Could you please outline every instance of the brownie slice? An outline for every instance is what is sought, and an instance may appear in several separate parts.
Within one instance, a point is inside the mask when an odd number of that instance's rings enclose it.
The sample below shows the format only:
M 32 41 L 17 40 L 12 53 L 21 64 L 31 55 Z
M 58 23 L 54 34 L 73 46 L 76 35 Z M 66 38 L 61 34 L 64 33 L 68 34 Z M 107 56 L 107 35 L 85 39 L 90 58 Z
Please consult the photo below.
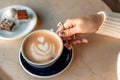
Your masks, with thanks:
M 17 16 L 19 20 L 24 19 L 28 19 L 28 15 L 26 10 L 17 10 Z
M 11 31 L 12 31 L 12 29 L 15 24 L 13 21 L 6 19 L 4 19 L 0 24 L 0 28 L 4 30 Z

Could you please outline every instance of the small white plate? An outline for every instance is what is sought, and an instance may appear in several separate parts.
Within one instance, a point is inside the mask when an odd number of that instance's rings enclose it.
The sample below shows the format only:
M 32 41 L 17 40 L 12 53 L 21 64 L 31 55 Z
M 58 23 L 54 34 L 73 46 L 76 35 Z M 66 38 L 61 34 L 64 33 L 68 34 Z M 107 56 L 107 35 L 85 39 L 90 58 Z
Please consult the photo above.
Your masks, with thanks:
M 22 37 L 26 35 L 30 32 L 32 31 L 35 26 L 37 22 L 37 16 L 35 12 L 30 8 L 26 6 L 20 5 L 14 5 L 12 6 L 11 6 L 4 8 L 0 10 L 0 23 L 3 19 L 7 18 L 5 19 L 13 20 L 15 23 L 14 29 L 12 31 L 0 30 L 0 38 L 10 40 L 17 39 Z M 27 20 L 18 20 L 16 15 L 14 18 L 11 18 L 7 15 L 9 15 L 9 12 L 8 12 L 10 9 L 14 9 L 13 8 L 16 10 L 26 10 L 28 14 L 28 16 L 29 16 L 31 17 Z

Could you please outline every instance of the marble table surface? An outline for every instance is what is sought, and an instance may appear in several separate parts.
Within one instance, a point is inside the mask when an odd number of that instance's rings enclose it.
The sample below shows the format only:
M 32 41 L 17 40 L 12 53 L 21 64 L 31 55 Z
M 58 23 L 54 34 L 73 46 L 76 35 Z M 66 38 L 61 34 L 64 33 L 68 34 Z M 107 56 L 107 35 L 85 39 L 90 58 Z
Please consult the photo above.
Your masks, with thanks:
M 120 44 L 119 39 L 116 39 L 102 35 L 95 34 L 91 34 L 86 36 L 88 38 L 89 42 L 88 44 L 72 45 L 74 46 L 74 57 L 72 62 L 68 69 L 66 70 L 61 74 L 55 77 L 47 79 L 36 78 L 32 76 L 31 76 L 24 71 L 20 65 L 18 57 L 19 57 L 19 52 L 21 41 L 22 41 L 24 37 L 21 38 L 16 40 L 6 40 L 0 39 L 0 80 L 62 80 L 60 79 L 65 80 L 117 80 L 118 76 L 117 72 L 118 56 L 120 49 Z M 0 9 L 1 9 L 8 6 L 15 5 L 23 5 L 31 7 L 37 14 L 38 16 L 38 21 L 34 30 L 41 29 L 52 29 L 56 30 L 57 28 L 56 26 L 59 21 L 64 21 L 69 18 L 76 18 L 81 16 L 85 16 L 91 14 L 97 13 L 97 12 L 102 10 L 111 11 L 107 5 L 103 2 L 100 0 L 0 0 Z

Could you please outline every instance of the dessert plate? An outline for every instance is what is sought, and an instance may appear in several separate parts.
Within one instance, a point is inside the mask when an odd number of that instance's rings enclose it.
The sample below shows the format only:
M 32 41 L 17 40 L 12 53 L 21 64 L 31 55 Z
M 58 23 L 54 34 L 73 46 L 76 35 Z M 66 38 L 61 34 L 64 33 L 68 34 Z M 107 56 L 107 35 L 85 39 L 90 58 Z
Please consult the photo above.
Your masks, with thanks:
M 72 54 L 73 51 L 72 50 L 68 50 L 68 49 L 64 47 L 62 55 L 60 57 L 55 63 L 48 67 L 42 68 L 40 68 L 34 67 L 28 64 L 23 57 L 20 50 L 19 55 L 19 60 L 22 67 L 27 73 L 35 77 L 44 78 L 48 78 L 53 77 L 58 75 L 67 69 L 71 62 L 73 58 L 73 52 Z
M 2 20 L 7 19 L 14 21 L 15 23 L 14 29 L 12 31 L 0 30 L 0 38 L 10 40 L 17 39 L 22 37 L 26 35 L 30 32 L 32 31 L 35 26 L 37 22 L 37 16 L 35 12 L 30 8 L 26 6 L 20 5 L 14 5 L 12 6 L 11 6 L 4 8 L 0 10 L 0 22 L 1 24 Z M 27 20 L 19 20 L 17 19 L 17 15 L 13 15 L 15 14 L 12 10 L 11 12 L 12 9 L 17 10 L 26 10 L 29 17 L 29 19 Z M 13 17 L 14 16 L 16 17 Z

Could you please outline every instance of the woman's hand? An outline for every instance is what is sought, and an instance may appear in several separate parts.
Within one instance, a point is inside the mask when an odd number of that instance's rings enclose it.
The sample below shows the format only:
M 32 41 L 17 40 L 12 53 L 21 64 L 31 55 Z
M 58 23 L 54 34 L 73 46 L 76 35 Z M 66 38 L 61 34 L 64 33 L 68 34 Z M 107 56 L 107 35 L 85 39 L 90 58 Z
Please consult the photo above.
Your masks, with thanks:
M 94 33 L 98 30 L 101 25 L 103 21 L 104 17 L 102 14 L 94 14 L 96 15 L 92 15 L 88 16 L 75 19 L 69 19 L 64 22 L 64 24 L 60 26 L 59 24 L 59 27 L 57 31 L 58 34 L 62 39 L 68 43 L 67 45 L 72 42 L 73 44 L 86 43 L 88 42 L 87 39 L 82 38 L 80 35 L 83 34 L 90 33 Z

